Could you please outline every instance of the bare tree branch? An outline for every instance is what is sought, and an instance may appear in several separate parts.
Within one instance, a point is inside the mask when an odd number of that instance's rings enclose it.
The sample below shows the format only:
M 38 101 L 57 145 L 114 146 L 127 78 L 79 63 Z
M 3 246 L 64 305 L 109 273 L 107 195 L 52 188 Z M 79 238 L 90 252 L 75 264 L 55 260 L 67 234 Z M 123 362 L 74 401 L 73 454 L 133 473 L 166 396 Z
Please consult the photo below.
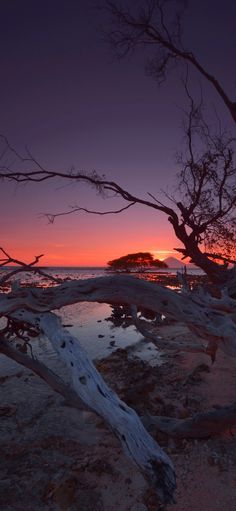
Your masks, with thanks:
M 81 401 L 76 393 L 73 388 L 68 385 L 59 377 L 44 364 L 40 361 L 35 358 L 33 358 L 26 354 L 21 352 L 9 343 L 9 341 L 5 339 L 3 335 L 0 335 L 0 352 L 26 368 L 31 370 L 47 383 L 53 390 L 63 396 L 68 404 L 75 407 L 79 409 L 86 409 L 86 405 Z
M 61 279 L 53 277 L 53 276 L 47 273 L 40 268 L 35 266 L 38 262 L 43 256 L 43 254 L 37 256 L 36 255 L 34 261 L 30 262 L 32 263 L 27 264 L 17 259 L 13 258 L 0 246 L 0 251 L 6 256 L 4 259 L 0 259 L 0 267 L 4 267 L 12 264 L 21 266 L 11 271 L 9 271 L 0 278 L 0 286 L 2 286 L 12 279 L 12 277 L 20 273 L 25 272 L 31 272 L 39 275 L 44 277 L 51 281 L 56 283 L 60 283 Z
M 166 0 L 153 0 L 146 2 L 139 8 L 133 5 L 131 10 L 111 0 L 106 0 L 106 7 L 111 17 L 112 28 L 108 32 L 108 40 L 114 50 L 119 58 L 125 56 L 136 48 L 141 47 L 152 47 L 156 49 L 157 53 L 155 58 L 149 59 L 148 68 L 148 72 L 160 83 L 165 79 L 171 64 L 176 65 L 179 63 L 187 63 L 198 71 L 200 75 L 210 83 L 224 103 L 235 123 L 236 121 L 236 102 L 230 100 L 224 89 L 220 83 L 198 60 L 193 52 L 184 48 L 181 38 L 181 22 L 182 12 L 177 8 L 173 10 L 173 1 L 171 4 Z M 170 19 L 172 14 L 172 22 Z
M 201 343 L 196 339 L 196 342 L 177 339 L 173 341 L 166 341 L 157 336 L 155 332 L 151 331 L 153 330 L 152 325 L 146 321 L 138 318 L 137 313 L 137 308 L 135 305 L 131 305 L 131 314 L 133 322 L 138 331 L 146 338 L 153 342 L 160 350 L 180 352 L 181 351 L 195 353 L 202 353 L 207 355 L 215 359 L 215 356 L 217 348 L 217 344 L 215 342 L 215 348 L 214 352 L 211 352 L 208 345 Z
M 117 214 L 122 212 L 126 210 L 135 205 L 135 202 L 131 202 L 131 203 L 124 207 L 117 210 L 103 211 L 104 212 L 98 211 L 90 210 L 86 208 L 80 207 L 79 206 L 71 207 L 71 209 L 67 211 L 53 214 L 51 213 L 46 213 L 42 215 L 48 219 L 49 223 L 54 223 L 55 219 L 56 218 L 60 216 L 64 216 L 72 214 L 83 211 L 90 214 L 94 214 L 102 216 L 104 215 Z
M 236 403 L 228 406 L 220 407 L 216 410 L 208 412 L 196 414 L 192 417 L 185 419 L 177 419 L 168 417 L 156 416 L 146 416 L 142 418 L 144 425 L 151 431 L 159 431 L 176 438 L 207 438 L 213 435 L 218 435 L 224 431 L 234 427 L 236 423 Z
M 58 178 L 74 184 L 85 183 L 94 187 L 97 192 L 105 197 L 118 197 L 124 200 L 128 204 L 116 209 L 108 211 L 94 211 L 84 207 L 76 206 L 65 212 L 51 213 L 45 214 L 51 224 L 56 217 L 64 214 L 69 215 L 76 211 L 84 211 L 91 214 L 105 215 L 118 213 L 138 204 L 163 212 L 167 217 L 172 226 L 177 237 L 183 245 L 182 253 L 184 257 L 190 257 L 192 261 L 206 272 L 211 280 L 219 284 L 232 280 L 231 273 L 227 273 L 226 267 L 220 267 L 213 259 L 206 256 L 204 252 L 218 252 L 214 244 L 214 239 L 219 244 L 221 239 L 224 246 L 222 256 L 233 260 L 230 250 L 234 250 L 234 246 L 236 219 L 235 215 L 236 205 L 236 189 L 234 183 L 236 172 L 233 159 L 234 153 L 231 146 L 232 138 L 225 133 L 221 133 L 214 136 L 209 131 L 201 115 L 200 109 L 195 106 L 190 96 L 190 111 L 186 130 L 187 146 L 189 150 L 189 158 L 179 154 L 179 161 L 182 169 L 179 175 L 180 182 L 179 187 L 183 197 L 181 201 L 172 196 L 166 194 L 167 200 L 171 201 L 174 207 L 169 207 L 156 198 L 153 193 L 149 193 L 150 200 L 136 196 L 113 181 L 108 180 L 94 171 L 87 173 L 73 169 L 68 172 L 62 172 L 42 170 L 42 165 L 28 152 L 26 158 L 14 152 L 18 159 L 14 164 L 17 168 L 8 168 L 4 165 L 0 165 L 0 178 L 19 182 L 39 182 Z M 203 138 L 202 154 L 195 154 L 194 141 L 195 137 Z M 11 151 L 11 146 L 3 136 L 3 142 L 7 144 L 7 150 Z M 9 263 L 8 259 L 1 261 L 3 265 Z M 200 248 L 201 244 L 205 244 L 203 253 Z M 219 249 L 222 253 L 222 245 Z
M 215 259 L 217 259 L 223 261 L 223 262 L 231 264 L 236 265 L 236 260 L 225 257 L 221 254 L 212 253 L 208 252 L 205 252 L 205 255 L 210 258 Z

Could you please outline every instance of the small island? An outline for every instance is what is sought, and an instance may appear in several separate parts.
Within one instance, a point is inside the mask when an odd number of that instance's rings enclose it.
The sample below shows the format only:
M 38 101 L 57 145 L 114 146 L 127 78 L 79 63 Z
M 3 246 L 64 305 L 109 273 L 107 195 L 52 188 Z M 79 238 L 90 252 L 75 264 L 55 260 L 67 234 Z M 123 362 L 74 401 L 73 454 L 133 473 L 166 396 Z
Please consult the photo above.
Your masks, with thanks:
M 165 262 L 158 259 L 154 259 L 153 255 L 149 252 L 140 252 L 136 253 L 133 253 L 108 261 L 108 271 L 112 271 L 125 273 L 136 272 L 143 272 L 149 269 L 157 268 L 162 269 L 168 268 L 168 266 Z

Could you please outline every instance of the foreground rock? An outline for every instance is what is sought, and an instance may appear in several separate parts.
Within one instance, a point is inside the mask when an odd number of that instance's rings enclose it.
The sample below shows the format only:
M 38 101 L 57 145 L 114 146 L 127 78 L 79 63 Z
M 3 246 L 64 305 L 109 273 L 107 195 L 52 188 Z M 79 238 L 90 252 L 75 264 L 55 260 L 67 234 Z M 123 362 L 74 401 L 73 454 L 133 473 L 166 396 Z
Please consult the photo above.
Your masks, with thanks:
M 137 468 L 125 457 L 119 443 L 103 421 L 94 414 L 66 406 L 61 399 L 33 374 L 16 365 L 11 374 L 3 375 L 1 381 L 1 412 L 0 471 L 1 475 L 0 508 L 6 511 L 78 511 L 156 511 L 160 508 L 157 497 Z M 212 367 L 204 357 L 186 354 L 170 355 L 163 358 L 165 363 L 160 367 L 151 367 L 138 359 L 131 359 L 129 351 L 119 350 L 108 358 L 99 362 L 98 367 L 107 383 L 140 415 L 165 415 L 178 419 L 190 417 L 194 414 L 228 404 L 234 399 L 235 365 L 221 353 Z M 233 430 L 209 439 L 197 440 L 174 439 L 153 429 L 152 433 L 174 461 L 177 473 L 177 506 L 167 506 L 167 510 L 196 511 L 203 509 L 210 511 L 235 510 L 236 446 Z M 172 338 L 178 328 L 174 325 L 162 329 L 163 337 Z

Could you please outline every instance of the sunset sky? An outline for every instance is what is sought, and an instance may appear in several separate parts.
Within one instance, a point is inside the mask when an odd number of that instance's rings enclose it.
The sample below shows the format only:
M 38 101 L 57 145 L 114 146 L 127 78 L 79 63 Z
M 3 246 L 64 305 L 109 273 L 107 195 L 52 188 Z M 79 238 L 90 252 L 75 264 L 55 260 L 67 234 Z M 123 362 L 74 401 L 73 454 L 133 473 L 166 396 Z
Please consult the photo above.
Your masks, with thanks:
M 146 77 L 144 67 L 147 53 L 141 52 L 120 61 L 115 60 L 111 50 L 103 40 L 102 30 L 108 26 L 106 14 L 94 9 L 94 0 L 9 0 L 0 4 L 0 57 L 1 61 L 0 130 L 17 150 L 23 154 L 26 144 L 37 160 L 47 168 L 62 171 L 73 167 L 87 171 L 95 169 L 134 193 L 146 198 L 149 191 L 162 201 L 166 200 L 161 190 L 170 191 L 176 184 L 175 175 L 178 169 L 175 163 L 175 153 L 182 147 L 181 110 L 187 107 L 179 71 L 173 71 L 166 82 L 159 88 L 153 79 Z M 0 221 L 1 233 L 0 244 L 13 256 L 28 262 L 37 254 L 45 253 L 43 264 L 51 266 L 103 266 L 107 261 L 130 252 L 149 251 L 161 259 L 175 255 L 173 248 L 179 245 L 165 215 L 137 205 L 119 215 L 95 216 L 82 213 L 57 218 L 53 225 L 48 223 L 44 214 L 66 211 L 70 205 L 78 205 L 102 211 L 119 207 L 123 204 L 117 199 L 105 200 L 84 185 L 73 185 L 58 180 L 35 185 L 17 185 L 1 181 L 0 196 L 1 212 Z M 190 0 L 185 16 L 184 41 L 209 71 L 218 77 L 229 96 L 236 100 L 235 32 L 236 4 L 235 0 L 211 0 L 199 2 Z M 216 109 L 225 125 L 232 127 L 231 120 L 211 87 L 193 75 L 195 91 L 202 88 L 207 104 Z

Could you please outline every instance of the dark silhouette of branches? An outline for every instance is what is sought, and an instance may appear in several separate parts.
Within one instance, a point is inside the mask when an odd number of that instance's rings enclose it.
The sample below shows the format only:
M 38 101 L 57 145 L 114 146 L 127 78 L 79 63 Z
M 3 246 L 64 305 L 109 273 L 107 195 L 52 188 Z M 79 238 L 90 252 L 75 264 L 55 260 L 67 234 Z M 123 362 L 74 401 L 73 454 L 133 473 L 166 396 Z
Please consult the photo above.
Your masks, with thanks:
M 76 213 L 76 212 L 80 212 L 82 211 L 90 214 L 94 214 L 102 216 L 112 214 L 118 214 L 126 210 L 135 205 L 135 202 L 132 202 L 127 205 L 117 210 L 103 211 L 99 211 L 89 210 L 89 209 L 77 206 L 72 206 L 71 209 L 64 212 L 56 213 L 55 214 L 49 213 L 42 214 L 48 219 L 49 223 L 54 223 L 55 219 L 60 216 L 64 216 Z
M 117 182 L 107 180 L 104 175 L 100 175 L 95 171 L 87 172 L 79 170 L 68 171 L 68 172 L 42 170 L 42 165 L 34 158 L 25 157 L 14 151 L 6 137 L 0 136 L 2 142 L 6 145 L 8 153 L 14 152 L 17 158 L 12 165 L 0 164 L 0 179 L 4 180 L 4 179 L 20 183 L 30 182 L 39 183 L 48 180 L 58 178 L 69 180 L 75 183 L 80 183 L 84 182 L 93 187 L 99 193 L 106 197 L 112 197 L 119 196 L 129 203 L 129 207 L 137 203 L 145 205 L 164 212 L 168 215 L 178 218 L 172 209 L 164 205 L 155 199 L 155 202 L 143 199 L 134 195 L 122 187 Z M 118 210 L 113 210 L 109 213 L 117 213 L 128 207 L 126 206 Z M 58 214 L 47 213 L 46 216 L 51 216 L 55 218 Z M 93 211 L 91 211 L 86 208 L 81 208 L 81 210 L 93 213 Z M 95 214 L 106 214 L 110 212 L 95 212 Z M 61 213 L 63 214 L 70 214 L 72 210 Z M 79 210 L 81 206 L 77 206 L 75 209 Z M 29 171 L 28 166 L 31 162 L 31 167 Z M 25 163 L 27 163 L 27 168 L 25 167 Z
M 147 66 L 148 73 L 156 79 L 158 83 L 162 83 L 166 78 L 170 69 L 179 64 L 186 64 L 196 69 L 202 77 L 212 85 L 224 103 L 232 118 L 236 123 L 236 102 L 231 100 L 226 93 L 218 79 L 213 75 L 201 64 L 192 51 L 185 48 L 182 39 L 182 15 L 187 2 L 160 0 L 153 0 L 143 1 L 142 6 L 132 3 L 130 9 L 128 6 L 129 2 L 117 3 L 116 1 L 106 0 L 105 5 L 111 19 L 111 27 L 107 32 L 107 38 L 117 57 L 121 58 L 125 56 L 136 48 L 145 47 L 149 48 L 153 52 L 155 49 L 155 57 L 149 59 Z
M 171 202 L 171 206 L 161 202 L 150 191 L 147 195 L 151 200 L 137 196 L 122 187 L 118 183 L 106 179 L 104 175 L 100 175 L 94 171 L 86 172 L 74 169 L 67 172 L 47 170 L 31 155 L 22 156 L 13 149 L 6 138 L 2 136 L 2 141 L 5 146 L 4 157 L 0 169 L 0 175 L 2 179 L 11 180 L 18 183 L 29 182 L 39 183 L 43 181 L 59 178 L 76 184 L 83 183 L 90 185 L 105 198 L 122 198 L 127 204 L 117 209 L 102 212 L 90 210 L 85 207 L 77 206 L 65 212 L 51 213 L 46 214 L 49 222 L 53 222 L 57 216 L 68 214 L 78 211 L 82 211 L 102 215 L 121 212 L 138 204 L 163 212 L 167 217 L 173 228 L 176 236 L 183 244 L 183 248 L 176 248 L 182 254 L 183 258 L 188 257 L 198 266 L 206 272 L 212 281 L 222 284 L 226 280 L 232 278 L 226 270 L 227 263 L 235 259 L 234 251 L 235 241 L 236 207 L 236 192 L 235 181 L 236 171 L 234 163 L 233 138 L 227 133 L 220 131 L 215 134 L 209 129 L 203 118 L 200 106 L 196 106 L 190 96 L 190 109 L 187 115 L 185 124 L 186 152 L 178 154 L 178 162 L 180 166 L 178 193 L 170 198 L 166 193 L 166 199 Z M 22 269 L 32 271 L 32 263 L 26 267 L 21 264 Z M 4 164 L 6 159 L 11 160 L 14 154 L 14 162 L 9 165 Z M 8 259 L 2 264 L 8 264 L 12 262 L 7 254 Z M 215 253 L 219 253 L 223 256 L 215 258 Z M 219 265 L 215 260 L 222 261 L 224 265 Z
M 225 262 L 235 262 L 230 256 L 235 255 L 236 233 L 236 169 L 233 145 L 236 141 L 232 135 L 220 129 L 217 131 L 207 125 L 203 118 L 201 105 L 195 105 L 190 95 L 190 110 L 186 116 L 186 121 L 184 126 L 187 150 L 178 154 L 178 163 L 181 169 L 178 175 L 178 191 L 181 198 L 180 203 L 176 198 L 176 204 L 181 213 L 183 225 L 191 229 L 191 237 L 194 242 L 204 245 L 208 258 L 210 255 L 209 249 L 213 254 L 218 253 L 217 257 L 212 256 L 213 259 L 220 259 Z
M 180 168 L 177 193 L 171 196 L 166 194 L 164 203 L 157 199 L 154 194 L 147 191 L 147 197 L 138 197 L 114 181 L 106 179 L 105 175 L 100 175 L 94 170 L 88 171 L 71 169 L 67 171 L 47 170 L 26 147 L 25 156 L 18 153 L 5 137 L 1 135 L 2 147 L 0 165 L 0 178 L 20 183 L 31 182 L 38 183 L 57 178 L 70 181 L 76 184 L 87 183 L 105 198 L 122 198 L 126 204 L 118 208 L 107 211 L 96 211 L 79 204 L 63 212 L 46 213 L 47 220 L 53 224 L 56 217 L 82 211 L 98 215 L 117 214 L 138 204 L 152 208 L 165 214 L 182 246 L 175 249 L 182 254 L 183 259 L 187 257 L 206 272 L 212 281 L 221 284 L 230 278 L 232 272 L 227 271 L 227 265 L 235 261 L 236 229 L 236 169 L 234 161 L 234 138 L 222 130 L 219 122 L 218 132 L 208 126 L 202 115 L 202 106 L 195 103 L 188 89 L 188 71 L 184 85 L 190 107 L 185 119 L 184 129 L 186 146 L 184 150 L 177 155 Z M 143 6 L 131 4 L 131 8 L 127 8 L 128 2 L 119 4 L 111 0 L 105 0 L 105 6 L 111 17 L 111 28 L 108 34 L 109 40 L 118 56 L 122 57 L 137 47 L 146 46 L 157 51 L 155 59 L 148 62 L 151 72 L 160 83 L 165 77 L 170 66 L 183 62 L 190 68 L 194 67 L 209 82 L 213 85 L 236 122 L 236 104 L 230 100 L 217 79 L 213 76 L 201 65 L 192 52 L 185 49 L 182 40 L 182 16 L 186 2 L 162 0 L 151 0 L 143 2 Z
M 0 267 L 5 267 L 13 264 L 18 267 L 12 270 L 5 273 L 0 279 L 0 287 L 7 283 L 14 276 L 20 273 L 25 272 L 31 272 L 36 275 L 37 274 L 46 278 L 55 283 L 60 283 L 61 279 L 56 278 L 42 270 L 40 267 L 35 267 L 35 266 L 43 256 L 43 254 L 35 256 L 35 260 L 27 264 L 17 259 L 13 258 L 0 246 L 0 251 L 5 257 L 2 259 L 0 259 Z

